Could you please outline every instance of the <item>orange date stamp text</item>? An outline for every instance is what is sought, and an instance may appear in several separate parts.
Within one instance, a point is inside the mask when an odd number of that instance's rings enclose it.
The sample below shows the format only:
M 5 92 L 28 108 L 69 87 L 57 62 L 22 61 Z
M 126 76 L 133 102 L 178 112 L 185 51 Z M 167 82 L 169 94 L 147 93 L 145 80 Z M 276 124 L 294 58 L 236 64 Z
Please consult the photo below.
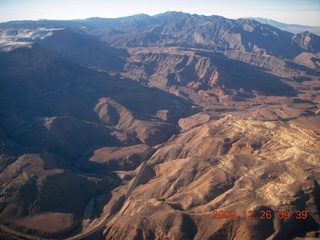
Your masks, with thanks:
M 292 218 L 298 220 L 304 220 L 308 218 L 308 212 L 305 210 L 297 210 L 293 212 L 291 212 L 288 210 L 277 210 L 279 211 L 265 210 L 256 211 L 250 210 L 246 210 L 242 212 L 237 212 L 234 210 L 213 210 L 212 214 L 212 218 L 215 219 L 255 219 L 268 220 L 276 218 L 279 219 L 290 219 Z

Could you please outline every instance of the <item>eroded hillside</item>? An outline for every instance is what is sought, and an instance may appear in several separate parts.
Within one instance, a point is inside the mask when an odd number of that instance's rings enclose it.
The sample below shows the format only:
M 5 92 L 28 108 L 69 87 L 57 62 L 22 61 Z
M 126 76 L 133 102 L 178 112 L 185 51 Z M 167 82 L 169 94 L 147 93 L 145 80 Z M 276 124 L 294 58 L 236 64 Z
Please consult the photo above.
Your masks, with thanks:
M 320 212 L 320 151 L 320 68 L 319 37 L 309 32 L 294 34 L 248 19 L 232 20 L 216 16 L 203 16 L 172 12 L 153 16 L 139 15 L 117 19 L 92 19 L 69 21 L 20 21 L 0 23 L 0 238 L 9 239 L 226 239 L 289 239 L 319 236 Z M 230 215 L 215 216 L 215 210 Z
M 148 162 L 154 169 L 156 174 L 148 183 L 137 187 L 129 200 L 117 216 L 109 223 L 105 233 L 106 239 L 121 239 L 130 236 L 147 239 L 162 239 L 166 237 L 170 239 L 228 239 L 232 238 L 237 239 L 289 239 L 297 235 L 302 236 L 318 230 L 320 221 L 319 214 L 319 173 L 320 169 L 319 162 L 320 136 L 316 132 L 300 128 L 295 125 L 276 122 L 265 122 L 231 116 L 227 116 L 219 120 L 214 120 L 193 129 L 185 131 L 174 139 L 160 146 Z M 309 214 L 308 219 L 280 219 L 277 215 L 279 211 L 288 210 L 293 215 L 296 211 L 304 208 Z M 230 211 L 235 210 L 242 219 L 212 219 L 214 210 Z M 262 212 L 270 210 L 273 215 L 272 220 L 260 219 Z M 243 211 L 254 211 L 254 219 L 244 219 Z

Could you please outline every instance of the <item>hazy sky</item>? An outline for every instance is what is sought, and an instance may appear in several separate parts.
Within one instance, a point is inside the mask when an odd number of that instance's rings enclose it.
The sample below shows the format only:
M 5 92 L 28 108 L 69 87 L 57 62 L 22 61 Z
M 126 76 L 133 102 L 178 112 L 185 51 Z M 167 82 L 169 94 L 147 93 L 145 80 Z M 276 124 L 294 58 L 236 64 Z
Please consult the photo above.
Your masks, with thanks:
M 110 18 L 133 15 L 140 13 L 144 13 L 152 15 L 172 10 L 207 15 L 220 15 L 228 18 L 253 17 L 259 17 L 268 18 L 286 23 L 293 23 L 307 25 L 320 26 L 320 0 L 157 0 L 81 0 L 0 0 L 0 22 L 12 20 L 62 19 L 81 19 L 91 17 L 105 17 Z

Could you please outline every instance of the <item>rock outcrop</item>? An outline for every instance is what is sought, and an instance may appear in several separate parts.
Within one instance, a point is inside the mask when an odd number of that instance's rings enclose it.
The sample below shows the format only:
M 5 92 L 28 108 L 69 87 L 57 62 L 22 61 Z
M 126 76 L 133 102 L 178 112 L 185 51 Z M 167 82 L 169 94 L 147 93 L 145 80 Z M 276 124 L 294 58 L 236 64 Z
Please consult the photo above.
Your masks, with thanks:
M 310 232 L 317 231 L 320 225 L 319 210 L 319 164 L 318 160 L 320 145 L 320 136 L 316 132 L 304 129 L 291 124 L 286 124 L 278 122 L 264 122 L 228 116 L 219 120 L 215 120 L 191 130 L 186 131 L 170 142 L 158 149 L 149 162 L 154 168 L 157 175 L 146 184 L 138 187 L 118 216 L 109 223 L 105 235 L 106 239 L 123 238 L 130 236 L 146 239 L 153 237 L 157 239 L 177 239 L 181 238 L 192 239 L 231 239 L 233 235 L 238 239 L 290 238 L 296 236 L 304 236 Z M 234 210 L 240 218 L 224 217 L 213 219 L 213 210 L 230 212 Z M 301 220 L 297 215 L 303 210 L 307 211 L 308 216 Z M 253 210 L 254 218 L 244 219 L 244 215 Z M 286 209 L 290 214 L 290 218 L 286 219 L 281 215 Z M 262 216 L 266 211 L 270 211 L 271 216 L 269 220 Z
M 139 15 L 117 19 L 94 18 L 74 21 L 53 21 L 47 20 L 0 23 L 0 239 L 64 238 L 89 234 L 87 238 L 114 239 L 290 239 L 306 237 L 319 237 L 320 167 L 320 114 L 320 60 L 319 37 L 309 32 L 293 34 L 250 19 L 232 20 L 217 16 L 204 16 L 173 12 L 153 16 Z

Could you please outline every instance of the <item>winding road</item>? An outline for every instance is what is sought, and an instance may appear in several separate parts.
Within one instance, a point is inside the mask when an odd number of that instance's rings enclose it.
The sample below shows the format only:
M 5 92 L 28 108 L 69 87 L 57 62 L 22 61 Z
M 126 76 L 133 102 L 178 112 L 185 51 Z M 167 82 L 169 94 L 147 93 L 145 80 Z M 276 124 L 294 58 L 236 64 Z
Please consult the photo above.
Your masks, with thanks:
M 76 240 L 85 239 L 85 238 L 102 230 L 117 214 L 119 212 L 126 201 L 131 195 L 136 186 L 139 181 L 141 176 L 144 171 L 147 164 L 147 161 L 144 161 L 140 166 L 139 170 L 134 180 L 128 189 L 124 197 L 119 199 L 120 203 L 118 208 L 119 210 L 101 222 L 96 226 L 92 229 L 88 231 L 69 238 L 66 240 Z

